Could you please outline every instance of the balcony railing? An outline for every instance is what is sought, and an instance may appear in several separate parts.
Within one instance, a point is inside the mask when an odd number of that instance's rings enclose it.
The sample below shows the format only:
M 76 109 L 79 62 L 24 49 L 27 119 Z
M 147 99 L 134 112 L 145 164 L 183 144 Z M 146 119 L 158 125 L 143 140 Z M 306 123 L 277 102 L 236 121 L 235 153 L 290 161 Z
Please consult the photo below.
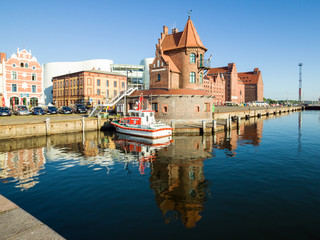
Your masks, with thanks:
M 198 63 L 198 68 L 211 68 L 211 60 L 209 59 L 202 59 L 204 60 L 199 60 Z

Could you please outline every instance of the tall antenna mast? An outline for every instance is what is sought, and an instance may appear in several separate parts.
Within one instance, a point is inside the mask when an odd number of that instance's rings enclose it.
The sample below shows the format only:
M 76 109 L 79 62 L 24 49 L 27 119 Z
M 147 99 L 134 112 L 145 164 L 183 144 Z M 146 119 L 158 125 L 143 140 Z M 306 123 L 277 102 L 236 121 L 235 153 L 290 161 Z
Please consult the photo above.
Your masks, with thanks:
M 301 99 L 302 89 L 302 68 L 303 64 L 301 63 L 298 64 L 299 68 L 299 105 L 301 105 L 302 97 Z

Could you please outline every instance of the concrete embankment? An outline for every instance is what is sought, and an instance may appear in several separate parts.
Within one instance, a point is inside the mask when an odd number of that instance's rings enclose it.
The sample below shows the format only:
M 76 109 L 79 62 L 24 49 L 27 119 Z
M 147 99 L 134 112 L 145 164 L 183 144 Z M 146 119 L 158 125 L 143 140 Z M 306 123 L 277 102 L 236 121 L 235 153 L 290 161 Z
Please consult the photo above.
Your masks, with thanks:
M 42 136 L 58 134 L 76 132 L 81 132 L 95 130 L 100 129 L 111 123 L 107 119 L 101 118 L 90 118 L 77 116 L 67 117 L 62 118 L 58 116 L 52 116 L 48 117 L 40 116 L 36 116 L 39 118 L 18 117 L 8 118 L 6 123 L 3 119 L 0 123 L 0 139 L 20 138 L 27 137 Z
M 10 239 L 14 240 L 19 239 L 65 239 L 58 234 L 50 228 L 35 218 L 12 202 L 0 194 L 0 239 Z
M 213 134 L 220 131 L 228 131 L 234 128 L 238 128 L 241 124 L 245 124 L 251 121 L 243 121 L 251 119 L 264 117 L 270 117 L 297 111 L 301 111 L 303 107 L 293 107 L 271 108 L 255 108 L 231 107 L 233 108 L 220 107 L 213 115 L 213 120 L 209 122 L 207 121 L 195 121 L 189 120 L 188 122 L 176 120 L 171 121 L 171 125 L 174 129 L 173 131 L 174 135 L 193 134 L 197 135 L 198 134 Z

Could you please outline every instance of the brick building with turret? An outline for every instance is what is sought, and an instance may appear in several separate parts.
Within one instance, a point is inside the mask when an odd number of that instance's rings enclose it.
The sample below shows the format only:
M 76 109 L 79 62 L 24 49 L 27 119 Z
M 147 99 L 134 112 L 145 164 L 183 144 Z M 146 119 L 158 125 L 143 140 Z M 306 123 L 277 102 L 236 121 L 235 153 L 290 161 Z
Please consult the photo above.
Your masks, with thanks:
M 148 99 L 149 103 L 156 112 L 156 118 L 165 121 L 179 119 L 187 121 L 191 119 L 198 120 L 208 120 L 212 119 L 212 111 L 213 97 L 205 91 L 204 80 L 204 71 L 210 67 L 210 61 L 204 59 L 204 55 L 207 50 L 204 46 L 195 28 L 190 16 L 183 31 L 179 32 L 177 28 L 174 28 L 170 35 L 167 26 L 163 26 L 163 31 L 156 47 L 155 58 L 150 67 L 150 90 L 135 91 L 132 95 L 128 97 L 128 109 L 132 109 L 135 105 L 138 96 L 143 94 L 144 98 Z

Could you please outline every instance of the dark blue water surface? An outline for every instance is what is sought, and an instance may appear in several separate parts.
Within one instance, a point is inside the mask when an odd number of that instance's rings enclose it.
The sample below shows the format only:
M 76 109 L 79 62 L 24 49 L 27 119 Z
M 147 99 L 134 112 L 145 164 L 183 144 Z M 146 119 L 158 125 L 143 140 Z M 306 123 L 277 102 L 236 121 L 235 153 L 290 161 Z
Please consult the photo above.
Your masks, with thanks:
M 234 130 L 230 133 L 219 133 L 214 136 L 176 136 L 152 143 L 112 133 L 95 132 L 0 142 L 0 193 L 11 200 L 68 239 L 231 239 L 320 239 L 320 111 L 308 111 L 300 113 L 292 113 L 275 117 L 245 121 L 239 130 Z

